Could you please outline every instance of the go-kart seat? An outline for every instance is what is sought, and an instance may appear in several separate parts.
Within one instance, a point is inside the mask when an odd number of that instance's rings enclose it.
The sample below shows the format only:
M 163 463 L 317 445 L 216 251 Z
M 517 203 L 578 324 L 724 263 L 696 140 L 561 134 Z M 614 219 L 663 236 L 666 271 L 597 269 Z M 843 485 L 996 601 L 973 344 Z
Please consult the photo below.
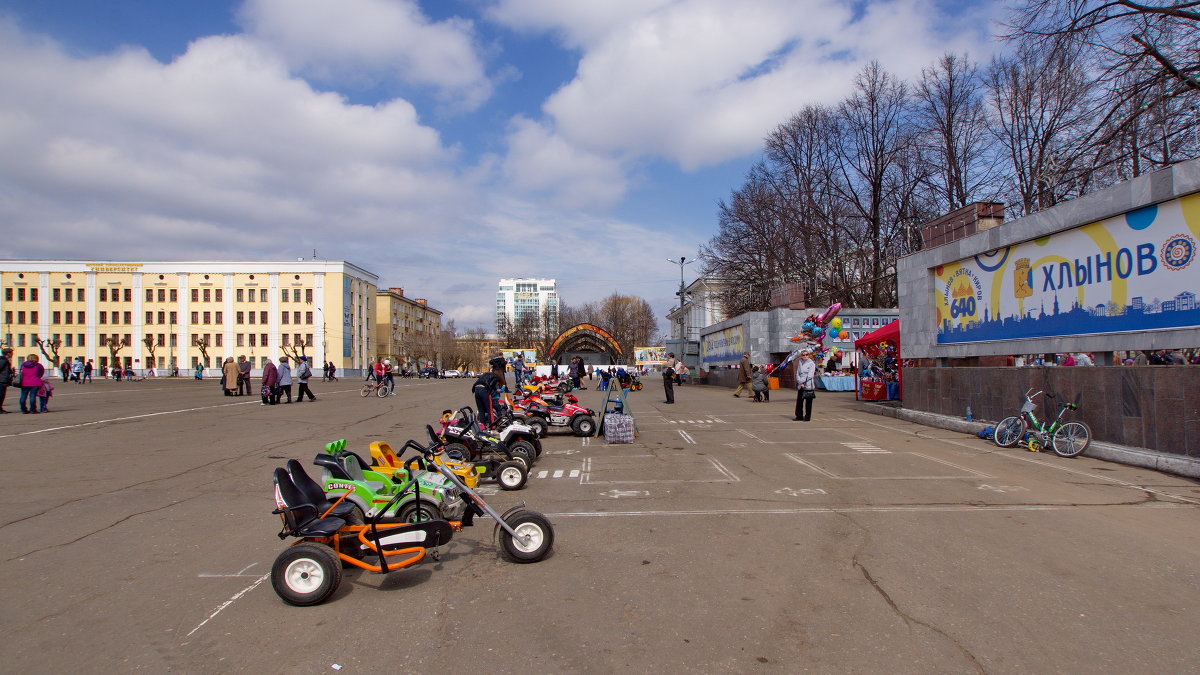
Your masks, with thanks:
M 369 480 L 364 475 L 361 461 L 355 453 L 345 453 L 339 458 L 346 473 L 350 480 L 364 483 L 373 491 L 377 493 L 382 492 L 384 488 L 384 482 Z
M 345 525 L 345 520 L 335 517 L 321 518 L 318 508 L 306 500 L 303 494 L 293 481 L 285 469 L 277 467 L 274 474 L 275 496 L 278 508 L 272 512 L 282 516 L 284 521 L 284 529 L 277 535 L 282 539 L 288 536 L 305 537 L 330 537 Z
M 300 491 L 306 501 L 313 504 L 321 513 L 325 513 L 333 504 L 334 500 L 330 500 L 321 486 L 308 476 L 302 465 L 295 458 L 287 461 L 287 472 L 293 483 Z M 343 500 L 329 512 L 328 516 L 345 519 L 353 513 L 355 507 L 354 503 L 348 500 Z

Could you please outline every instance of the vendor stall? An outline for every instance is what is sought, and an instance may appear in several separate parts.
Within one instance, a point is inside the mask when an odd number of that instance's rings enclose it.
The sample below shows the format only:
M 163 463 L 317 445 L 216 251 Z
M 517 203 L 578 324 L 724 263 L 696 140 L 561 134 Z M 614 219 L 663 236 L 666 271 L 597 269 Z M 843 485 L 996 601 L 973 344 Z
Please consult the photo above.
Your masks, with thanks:
M 890 400 L 902 398 L 902 379 L 900 353 L 900 337 L 899 320 L 890 323 L 870 333 L 855 341 L 855 348 L 859 354 L 856 381 L 856 398 L 868 400 Z

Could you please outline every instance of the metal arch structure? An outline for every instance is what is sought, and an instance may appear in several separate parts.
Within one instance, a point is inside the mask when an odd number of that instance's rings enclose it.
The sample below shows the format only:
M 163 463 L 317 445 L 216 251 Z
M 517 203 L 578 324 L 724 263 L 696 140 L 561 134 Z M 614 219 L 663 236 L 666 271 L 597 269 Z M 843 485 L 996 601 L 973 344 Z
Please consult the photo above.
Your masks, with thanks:
M 558 361 L 562 355 L 568 352 L 578 352 L 582 351 L 603 353 L 608 355 L 611 363 L 619 363 L 623 352 L 615 339 L 606 331 L 599 327 L 592 324 L 583 323 L 571 327 L 562 332 L 556 339 L 550 349 L 549 358 L 553 361 Z

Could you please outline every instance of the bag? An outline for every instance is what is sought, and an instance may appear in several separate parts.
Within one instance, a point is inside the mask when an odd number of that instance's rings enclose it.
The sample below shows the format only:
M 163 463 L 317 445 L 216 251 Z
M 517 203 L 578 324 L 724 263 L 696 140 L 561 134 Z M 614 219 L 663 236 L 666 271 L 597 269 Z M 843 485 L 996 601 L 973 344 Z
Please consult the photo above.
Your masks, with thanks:
M 603 430 L 605 442 L 611 444 L 633 443 L 634 439 L 634 419 L 631 415 L 615 413 L 610 413 L 603 416 Z
M 675 375 L 675 371 L 673 368 L 667 367 L 663 372 L 664 377 L 672 377 Z
M 811 400 L 815 399 L 815 390 L 805 390 L 803 394 L 804 400 Z
M 272 393 L 271 388 L 264 384 L 261 388 L 260 395 L 264 398 L 269 397 Z
M 994 436 L 995 430 L 995 426 L 988 426 L 978 432 L 977 436 L 982 439 L 986 439 L 991 440 Z

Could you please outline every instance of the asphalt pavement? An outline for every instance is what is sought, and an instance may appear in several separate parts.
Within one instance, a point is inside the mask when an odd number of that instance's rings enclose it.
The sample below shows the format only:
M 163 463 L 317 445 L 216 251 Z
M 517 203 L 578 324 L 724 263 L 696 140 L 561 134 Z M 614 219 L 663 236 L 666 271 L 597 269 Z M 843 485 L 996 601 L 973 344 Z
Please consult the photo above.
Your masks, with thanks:
M 271 471 L 293 457 L 308 465 L 324 443 L 340 438 L 365 455 L 370 441 L 417 439 L 444 409 L 470 404 L 470 380 L 400 380 L 394 398 L 360 398 L 358 380 L 312 383 L 319 401 L 263 408 L 257 398 L 224 398 L 211 378 L 58 386 L 49 415 L 0 415 L 0 455 L 6 464 L 0 574 L 6 672 L 436 672 L 460 670 L 506 673 L 554 672 L 1165 673 L 1193 672 L 1200 659 L 1200 483 L 1146 469 L 997 447 L 968 435 L 861 412 L 850 393 L 818 393 L 812 422 L 792 422 L 795 392 L 775 391 L 767 404 L 731 396 L 730 389 L 676 386 L 676 405 L 664 405 L 660 381 L 650 376 L 628 402 L 639 426 L 636 443 L 621 445 L 554 432 L 522 492 L 486 491 L 498 510 L 520 503 L 548 515 L 557 530 L 554 553 L 539 563 L 518 566 L 500 557 L 489 521 L 457 534 L 440 558 L 383 576 L 347 569 L 344 584 L 326 604 L 304 609 L 283 604 L 266 576 L 282 543 L 271 490 Z M 585 406 L 602 408 L 604 396 L 592 387 L 577 394 Z

